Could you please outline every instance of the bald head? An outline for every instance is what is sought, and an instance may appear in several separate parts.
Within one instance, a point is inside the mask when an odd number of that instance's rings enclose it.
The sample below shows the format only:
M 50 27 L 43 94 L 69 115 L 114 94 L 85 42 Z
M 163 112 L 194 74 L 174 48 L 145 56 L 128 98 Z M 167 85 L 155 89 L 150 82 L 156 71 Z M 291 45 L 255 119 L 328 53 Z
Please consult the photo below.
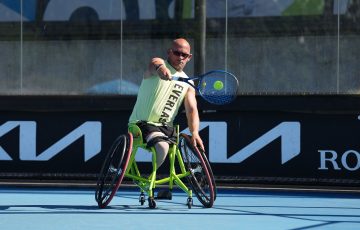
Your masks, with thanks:
M 177 49 L 177 48 L 181 48 L 188 49 L 190 54 L 190 49 L 191 49 L 190 45 L 186 39 L 182 38 L 178 38 L 178 39 L 173 40 L 172 44 L 172 48 Z
M 191 48 L 189 43 L 186 39 L 182 38 L 179 38 L 172 41 L 172 44 L 170 49 L 168 49 L 168 60 L 171 65 L 178 71 L 182 71 L 185 66 L 190 60 L 192 56 L 191 52 Z

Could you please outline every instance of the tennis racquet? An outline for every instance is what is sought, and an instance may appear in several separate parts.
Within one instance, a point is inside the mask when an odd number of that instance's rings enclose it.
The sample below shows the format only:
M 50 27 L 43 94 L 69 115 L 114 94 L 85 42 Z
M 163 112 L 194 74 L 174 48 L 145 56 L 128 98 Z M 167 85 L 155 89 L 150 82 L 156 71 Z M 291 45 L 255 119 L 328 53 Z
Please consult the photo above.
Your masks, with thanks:
M 239 84 L 237 78 L 232 74 L 226 71 L 222 70 L 214 70 L 198 76 L 194 76 L 189 78 L 185 78 L 176 76 L 172 76 L 172 80 L 180 81 L 185 82 L 192 86 L 199 94 L 203 98 L 208 102 L 214 104 L 219 105 L 223 105 L 231 103 L 236 97 Z M 198 82 L 195 86 L 194 81 Z

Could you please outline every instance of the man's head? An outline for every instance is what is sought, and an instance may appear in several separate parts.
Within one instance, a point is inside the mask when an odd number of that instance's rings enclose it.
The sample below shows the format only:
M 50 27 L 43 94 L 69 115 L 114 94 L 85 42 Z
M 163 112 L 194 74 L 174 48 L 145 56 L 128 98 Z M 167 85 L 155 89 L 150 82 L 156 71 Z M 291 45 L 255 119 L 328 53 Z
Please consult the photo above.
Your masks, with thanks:
M 171 46 L 172 47 L 168 49 L 168 60 L 171 65 L 178 71 L 182 71 L 187 63 L 191 58 L 192 57 L 190 44 L 184 39 L 183 38 L 179 38 L 174 40 L 173 41 Z

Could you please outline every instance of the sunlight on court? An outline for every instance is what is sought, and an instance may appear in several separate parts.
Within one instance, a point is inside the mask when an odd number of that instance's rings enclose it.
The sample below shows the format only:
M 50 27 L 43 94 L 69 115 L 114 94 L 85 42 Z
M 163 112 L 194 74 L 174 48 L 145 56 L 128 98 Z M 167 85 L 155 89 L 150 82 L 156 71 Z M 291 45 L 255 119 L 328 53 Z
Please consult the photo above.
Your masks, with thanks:
M 146 203 L 142 207 L 138 201 L 138 190 L 121 188 L 107 209 L 98 209 L 94 196 L 94 191 L 87 189 L 65 189 L 4 188 L 0 189 L 0 219 L 1 229 L 7 229 L 25 230 L 32 229 L 30 222 L 36 230 L 55 229 L 100 229 L 111 228 L 132 229 L 153 228 L 162 229 L 169 228 L 176 229 L 278 229 L 360 229 L 360 202 L 359 195 L 353 194 L 318 193 L 241 190 L 230 190 L 220 189 L 214 207 L 209 209 L 205 208 L 195 198 L 193 209 L 188 209 L 186 205 L 186 195 L 178 191 L 173 194 L 173 200 L 157 200 L 157 209 L 149 209 Z

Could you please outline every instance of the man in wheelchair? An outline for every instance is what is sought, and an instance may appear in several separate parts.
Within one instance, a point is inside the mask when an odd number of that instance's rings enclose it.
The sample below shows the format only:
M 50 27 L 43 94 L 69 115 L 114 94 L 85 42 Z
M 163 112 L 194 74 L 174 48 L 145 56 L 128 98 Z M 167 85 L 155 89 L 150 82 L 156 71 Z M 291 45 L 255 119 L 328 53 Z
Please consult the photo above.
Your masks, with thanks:
M 170 81 L 173 75 L 189 78 L 183 70 L 192 57 L 190 44 L 184 38 L 179 38 L 172 41 L 170 48 L 167 51 L 167 60 L 157 57 L 152 58 L 144 74 L 144 77 L 140 86 L 135 106 L 129 119 L 129 123 L 138 125 L 143 135 L 144 142 L 150 147 L 154 146 L 156 150 L 156 158 L 157 168 L 162 165 L 168 153 L 170 144 L 176 142 L 176 134 L 173 126 L 173 122 L 178 113 L 180 106 L 184 103 L 188 126 L 191 133 L 191 141 L 194 146 L 198 146 L 201 150 L 204 150 L 203 142 L 199 134 L 199 125 L 200 121 L 198 113 L 195 89 L 184 82 L 174 81 Z M 158 197 L 160 196 L 161 192 L 159 192 Z

